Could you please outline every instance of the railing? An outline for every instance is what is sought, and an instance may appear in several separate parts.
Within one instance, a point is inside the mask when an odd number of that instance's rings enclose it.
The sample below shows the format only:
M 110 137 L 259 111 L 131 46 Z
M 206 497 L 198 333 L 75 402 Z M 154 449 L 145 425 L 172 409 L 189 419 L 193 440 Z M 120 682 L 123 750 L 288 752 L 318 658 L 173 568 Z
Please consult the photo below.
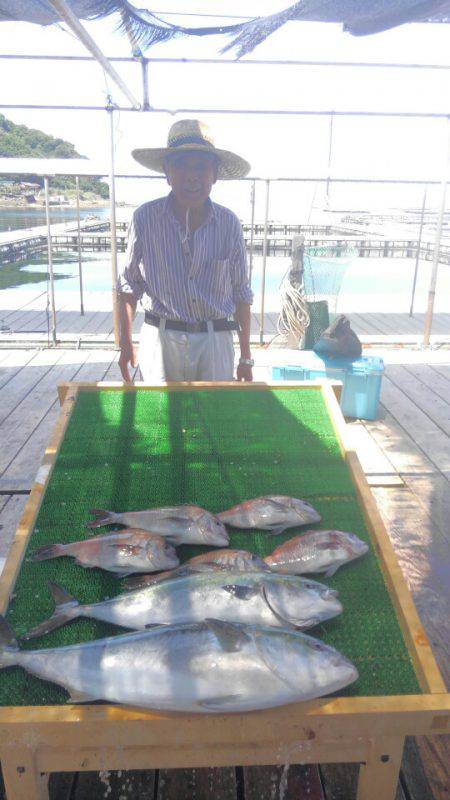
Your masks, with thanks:
M 254 228 L 252 237 L 249 224 L 243 226 L 245 243 L 248 252 L 252 251 L 255 255 L 262 255 L 266 246 L 266 256 L 281 256 L 290 257 L 292 249 L 292 236 L 269 235 L 273 232 L 286 229 L 294 235 L 299 229 L 303 235 L 308 228 L 312 236 L 305 236 L 305 248 L 314 249 L 334 249 L 336 256 L 350 248 L 357 251 L 359 257 L 372 258 L 414 258 L 418 251 L 419 239 L 367 239 L 351 237 L 347 235 L 321 237 L 320 232 L 330 233 L 337 231 L 329 226 L 299 226 L 274 224 L 268 226 L 268 234 L 266 238 L 255 236 L 262 228 L 258 223 Z M 111 238 L 108 221 L 88 226 L 90 230 L 82 232 L 79 240 L 76 232 L 71 232 L 53 234 L 51 238 L 53 251 L 57 252 L 78 251 L 79 247 L 86 252 L 110 252 Z M 0 244 L 0 265 L 24 261 L 31 257 L 44 253 L 47 247 L 47 241 L 45 235 L 35 236 L 28 237 Z M 116 223 L 116 239 L 118 252 L 125 252 L 127 241 L 127 223 Z M 426 261 L 433 261 L 434 243 L 421 241 L 419 251 L 419 258 Z M 450 265 L 450 246 L 441 242 L 439 256 L 439 263 Z

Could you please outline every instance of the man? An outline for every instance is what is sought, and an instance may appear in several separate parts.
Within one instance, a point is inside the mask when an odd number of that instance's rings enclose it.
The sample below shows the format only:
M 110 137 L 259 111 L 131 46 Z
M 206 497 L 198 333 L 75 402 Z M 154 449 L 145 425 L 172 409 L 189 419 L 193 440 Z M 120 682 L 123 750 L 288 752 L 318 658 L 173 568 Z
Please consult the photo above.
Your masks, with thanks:
M 133 157 L 146 167 L 164 174 L 171 189 L 169 196 L 143 204 L 135 212 L 130 226 L 126 265 L 118 280 L 121 339 L 120 370 L 125 381 L 130 381 L 129 365 L 136 366 L 137 362 L 132 342 L 132 324 L 138 301 L 142 301 L 146 313 L 140 339 L 139 364 L 145 383 L 189 380 L 224 381 L 233 379 L 234 365 L 233 330 L 238 330 L 240 353 L 237 380 L 252 381 L 252 362 L 250 348 L 250 308 L 252 293 L 248 284 L 245 248 L 240 221 L 230 210 L 211 201 L 209 196 L 215 180 L 243 177 L 250 169 L 249 163 L 233 153 L 215 148 L 207 127 L 197 120 L 181 120 L 170 127 L 167 148 L 133 150 Z

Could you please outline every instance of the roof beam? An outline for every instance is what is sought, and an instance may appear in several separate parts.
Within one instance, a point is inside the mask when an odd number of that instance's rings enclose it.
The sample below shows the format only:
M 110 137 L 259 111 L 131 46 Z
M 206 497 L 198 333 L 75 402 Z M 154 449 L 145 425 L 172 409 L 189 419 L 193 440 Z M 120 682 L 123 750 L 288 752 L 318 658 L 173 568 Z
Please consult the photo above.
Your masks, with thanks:
M 49 3 L 53 6 L 55 10 L 81 42 L 100 64 L 115 83 L 125 95 L 135 109 L 139 110 L 141 106 L 130 91 L 120 76 L 98 47 L 95 42 L 82 25 L 79 20 L 67 5 L 65 0 L 49 0 Z

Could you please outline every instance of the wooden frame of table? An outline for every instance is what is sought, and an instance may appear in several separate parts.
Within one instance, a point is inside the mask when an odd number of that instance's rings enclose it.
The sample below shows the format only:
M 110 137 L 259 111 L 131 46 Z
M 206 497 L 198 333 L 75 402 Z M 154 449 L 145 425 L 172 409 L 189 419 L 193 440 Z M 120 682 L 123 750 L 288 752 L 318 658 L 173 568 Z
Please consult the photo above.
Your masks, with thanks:
M 235 384 L 186 383 L 152 387 L 114 383 L 67 383 L 57 387 L 62 408 L 15 536 L 0 582 L 0 614 L 6 612 L 20 566 L 78 393 L 88 391 L 162 391 L 190 391 L 227 388 L 237 391 L 314 388 L 322 393 L 356 489 L 359 502 L 389 590 L 422 691 L 420 695 L 373 697 L 324 698 L 259 712 L 209 715 L 164 713 L 112 705 L 86 705 L 11 707 L 0 707 L 0 758 L 8 800 L 43 800 L 48 797 L 48 774 L 52 772 L 310 763 L 355 762 L 360 764 L 357 800 L 394 800 L 405 735 L 443 734 L 450 729 L 450 699 L 398 564 L 390 541 L 356 455 L 346 444 L 345 423 L 331 386 L 326 382 L 297 382 L 278 384 Z

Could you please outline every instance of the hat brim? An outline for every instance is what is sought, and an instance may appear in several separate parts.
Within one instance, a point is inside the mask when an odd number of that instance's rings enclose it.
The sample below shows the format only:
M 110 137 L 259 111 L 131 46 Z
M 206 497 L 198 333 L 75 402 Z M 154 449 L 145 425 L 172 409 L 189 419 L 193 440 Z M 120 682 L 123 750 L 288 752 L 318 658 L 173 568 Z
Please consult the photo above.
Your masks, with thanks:
M 164 162 L 167 156 L 174 155 L 183 152 L 202 152 L 215 155 L 218 161 L 218 173 L 217 178 L 223 180 L 231 180 L 245 177 L 250 170 L 250 164 L 239 156 L 229 151 L 216 149 L 211 147 L 199 145 L 186 144 L 168 148 L 155 148 L 133 149 L 132 154 L 133 158 L 143 166 L 158 173 L 165 174 Z

